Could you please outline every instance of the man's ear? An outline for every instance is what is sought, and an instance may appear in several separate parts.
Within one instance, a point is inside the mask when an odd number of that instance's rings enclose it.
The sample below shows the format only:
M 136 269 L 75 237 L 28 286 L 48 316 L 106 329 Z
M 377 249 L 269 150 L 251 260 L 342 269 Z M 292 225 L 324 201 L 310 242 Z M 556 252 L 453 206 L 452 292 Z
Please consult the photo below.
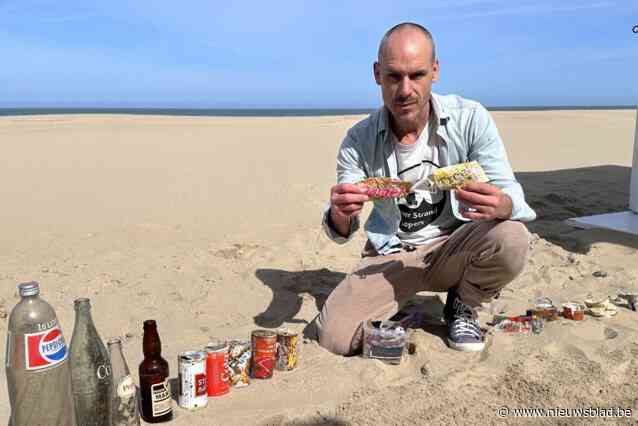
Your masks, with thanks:
M 380 66 L 378 62 L 374 62 L 373 67 L 373 72 L 375 80 L 378 85 L 381 85 L 381 83 Z
M 436 83 L 439 79 L 439 69 L 440 71 L 439 63 L 438 59 L 435 59 L 433 66 L 433 77 L 432 81 Z

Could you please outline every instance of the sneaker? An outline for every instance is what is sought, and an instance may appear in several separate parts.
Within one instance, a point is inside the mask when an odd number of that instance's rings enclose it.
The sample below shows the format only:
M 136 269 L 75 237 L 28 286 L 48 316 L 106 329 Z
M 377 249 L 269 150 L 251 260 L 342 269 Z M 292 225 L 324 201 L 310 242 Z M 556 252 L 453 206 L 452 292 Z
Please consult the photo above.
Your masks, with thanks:
M 475 309 L 463 303 L 458 296 L 455 290 L 450 288 L 444 309 L 444 317 L 448 326 L 448 334 L 447 341 L 449 346 L 453 349 L 461 351 L 483 351 L 485 344 L 483 334 L 479 324 L 477 313 Z

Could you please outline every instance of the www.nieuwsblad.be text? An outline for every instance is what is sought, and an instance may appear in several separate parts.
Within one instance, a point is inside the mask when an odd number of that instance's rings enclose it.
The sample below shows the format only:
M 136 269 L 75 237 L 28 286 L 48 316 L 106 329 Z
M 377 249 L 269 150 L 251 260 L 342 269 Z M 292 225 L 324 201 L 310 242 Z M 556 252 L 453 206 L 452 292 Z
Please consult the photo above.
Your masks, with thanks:
M 531 418 L 529 417 L 549 418 L 553 417 L 560 418 L 628 418 L 632 417 L 632 408 L 613 407 L 607 408 L 590 407 L 584 408 L 512 408 L 504 406 L 497 409 L 497 415 L 501 418 L 514 417 Z

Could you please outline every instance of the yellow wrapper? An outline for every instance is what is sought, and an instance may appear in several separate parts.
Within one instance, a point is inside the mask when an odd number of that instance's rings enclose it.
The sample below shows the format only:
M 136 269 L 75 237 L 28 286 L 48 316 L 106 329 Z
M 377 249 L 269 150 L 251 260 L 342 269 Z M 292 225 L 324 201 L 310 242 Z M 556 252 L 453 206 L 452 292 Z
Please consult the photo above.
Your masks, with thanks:
M 488 182 L 488 179 L 483 169 L 478 162 L 474 161 L 444 167 L 437 170 L 430 176 L 430 181 L 435 188 L 442 191 L 460 188 L 467 183 L 474 181 L 483 182 Z

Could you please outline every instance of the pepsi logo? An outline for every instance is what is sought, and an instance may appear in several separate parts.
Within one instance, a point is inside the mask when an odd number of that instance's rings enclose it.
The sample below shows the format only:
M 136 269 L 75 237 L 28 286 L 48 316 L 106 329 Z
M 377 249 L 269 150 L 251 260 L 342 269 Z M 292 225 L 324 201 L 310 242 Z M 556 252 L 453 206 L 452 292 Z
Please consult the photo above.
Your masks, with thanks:
M 60 328 L 57 326 L 49 330 L 37 333 L 25 334 L 25 343 L 26 369 L 31 370 L 49 367 L 58 364 L 67 358 L 67 348 Z
M 40 346 L 40 354 L 46 359 L 52 362 L 63 360 L 66 354 L 66 346 L 61 331 L 57 328 L 52 330 L 43 337 Z

